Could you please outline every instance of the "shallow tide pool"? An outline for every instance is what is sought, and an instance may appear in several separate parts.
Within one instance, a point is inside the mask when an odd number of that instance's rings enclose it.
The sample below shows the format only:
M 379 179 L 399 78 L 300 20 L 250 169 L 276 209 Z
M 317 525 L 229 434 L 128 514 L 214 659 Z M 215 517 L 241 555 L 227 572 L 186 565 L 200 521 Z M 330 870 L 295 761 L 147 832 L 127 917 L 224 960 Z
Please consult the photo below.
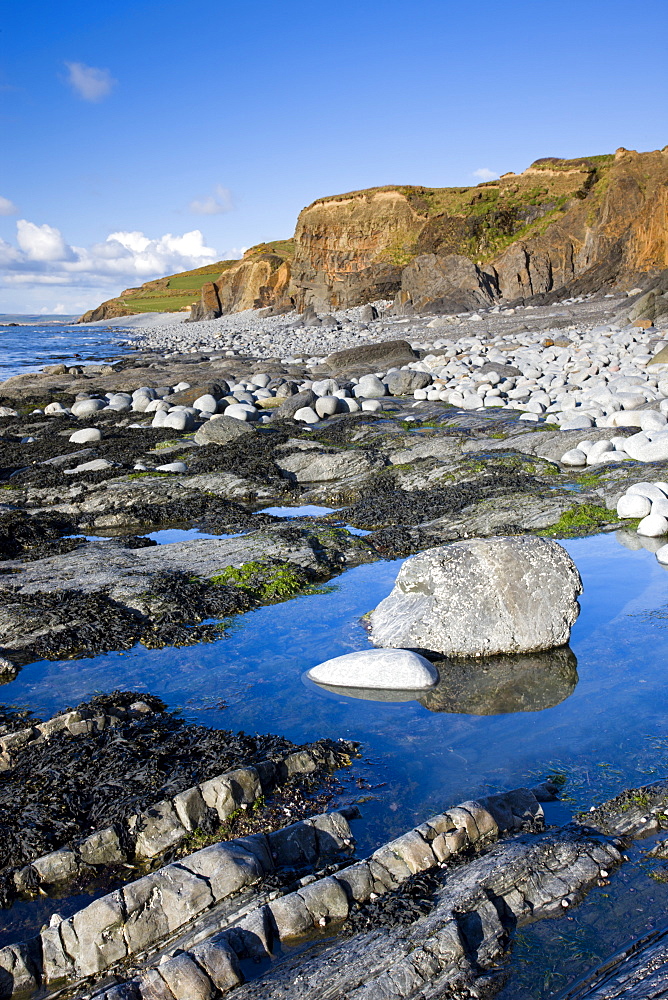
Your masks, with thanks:
M 529 783 L 556 769 L 570 776 L 565 792 L 585 807 L 631 784 L 638 784 L 668 769 L 668 721 L 665 710 L 668 685 L 668 576 L 649 551 L 628 551 L 610 534 L 564 542 L 579 567 L 584 583 L 580 617 L 573 628 L 571 644 L 578 668 L 550 658 L 501 692 L 462 684 L 461 675 L 451 698 L 446 677 L 441 679 L 441 695 L 433 711 L 416 701 L 395 703 L 360 700 L 325 691 L 305 679 L 304 672 L 322 660 L 370 645 L 360 618 L 390 592 L 402 561 L 373 563 L 346 571 L 323 591 L 257 610 L 231 620 L 228 636 L 210 644 L 150 651 L 139 645 L 129 652 L 29 665 L 2 689 L 2 700 L 47 715 L 99 692 L 121 687 L 152 691 L 188 718 L 204 724 L 249 731 L 275 731 L 299 743 L 325 736 L 359 740 L 364 758 L 354 768 L 372 786 L 355 829 L 362 852 L 423 819 L 427 813 L 473 795 Z
M 663 777 L 668 770 L 668 575 L 649 550 L 628 550 L 612 533 L 563 542 L 578 566 L 584 582 L 580 616 L 573 629 L 570 647 L 575 657 L 547 655 L 495 685 L 495 676 L 441 677 L 438 698 L 399 702 L 371 701 L 324 691 L 304 678 L 307 669 L 327 658 L 370 646 L 360 618 L 390 592 L 402 561 L 374 563 L 346 571 L 322 591 L 231 619 L 228 636 L 211 644 L 151 651 L 139 646 L 129 652 L 29 665 L 2 689 L 2 702 L 27 707 L 46 717 L 95 693 L 118 687 L 152 691 L 189 719 L 209 726 L 280 733 L 299 743 L 325 736 L 359 740 L 363 757 L 342 775 L 341 801 L 359 801 L 363 817 L 353 824 L 360 856 L 445 807 L 476 795 L 532 783 L 557 770 L 567 778 L 562 802 L 544 806 L 548 822 L 566 823 L 576 808 L 587 808 L 627 787 Z M 595 889 L 581 906 L 557 920 L 542 922 L 520 933 L 510 964 L 513 974 L 503 1000 L 548 997 L 627 941 L 628 937 L 663 922 L 668 902 L 668 886 L 651 881 L 641 864 L 625 866 L 608 889 Z

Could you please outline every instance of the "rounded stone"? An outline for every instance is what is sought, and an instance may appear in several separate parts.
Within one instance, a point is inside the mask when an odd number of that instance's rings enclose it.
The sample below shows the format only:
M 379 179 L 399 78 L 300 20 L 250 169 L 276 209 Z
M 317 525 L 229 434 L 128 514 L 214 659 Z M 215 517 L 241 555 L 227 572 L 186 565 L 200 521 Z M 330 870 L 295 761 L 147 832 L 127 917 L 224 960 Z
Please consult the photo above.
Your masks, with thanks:
M 204 411 L 212 413 L 215 413 L 217 408 L 217 399 L 211 394 L 205 394 L 195 399 L 192 405 L 197 411 Z
M 183 432 L 190 429 L 192 425 L 192 417 L 188 414 L 182 411 L 178 411 L 176 412 L 171 412 L 166 415 L 162 426 L 168 428 Z
M 568 642 L 571 627 L 580 612 L 576 597 L 583 591 L 580 576 L 569 554 L 555 541 L 528 536 L 472 539 L 430 549 L 405 561 L 390 595 L 382 601 L 370 616 L 372 642 L 380 646 L 431 650 L 449 656 L 477 657 L 502 653 L 530 652 L 552 648 Z
M 650 501 L 666 499 L 666 494 L 658 485 L 647 482 L 641 482 L 630 486 L 627 490 L 627 495 L 636 495 L 648 498 Z
M 214 416 L 197 431 L 194 438 L 195 442 L 200 445 L 214 444 L 223 445 L 235 439 L 254 432 L 252 427 L 248 426 L 246 422 L 231 418 L 224 414 Z
M 309 406 L 302 407 L 295 412 L 294 417 L 296 421 L 312 424 L 318 422 L 320 418 L 315 410 Z
M 75 402 L 72 406 L 71 410 L 73 414 L 78 417 L 85 417 L 90 416 L 106 406 L 106 402 L 100 399 L 86 399 Z
M 587 462 L 587 457 L 586 453 L 578 448 L 574 448 L 569 450 L 562 455 L 561 460 L 561 464 L 571 467 L 578 467 L 585 466 Z
M 637 530 L 637 534 L 655 538 L 668 534 L 668 519 L 660 514 L 651 513 L 640 521 Z
M 340 405 L 338 398 L 332 395 L 322 395 L 315 401 L 315 412 L 322 420 L 337 413 Z
M 431 687 L 438 681 L 438 673 L 435 667 L 423 657 L 406 649 L 370 649 L 346 654 L 327 660 L 308 671 L 308 677 L 317 683 L 346 688 L 361 688 L 395 690 L 419 690 Z
M 364 399 L 361 404 L 362 411 L 369 412 L 377 412 L 382 410 L 382 404 L 379 399 Z
M 370 374 L 362 377 L 354 389 L 354 396 L 372 399 L 384 397 L 387 393 L 387 387 L 376 375 Z
M 255 407 L 240 403 L 233 403 L 226 407 L 225 412 L 225 416 L 239 420 L 250 421 L 257 418 L 258 412 Z
M 102 438 L 102 433 L 100 429 L 91 427 L 75 431 L 69 438 L 69 443 L 81 443 L 81 444 L 100 441 Z
M 618 500 L 616 509 L 619 517 L 626 518 L 634 518 L 638 517 L 643 518 L 651 513 L 651 503 L 649 499 L 640 495 L 627 493 Z

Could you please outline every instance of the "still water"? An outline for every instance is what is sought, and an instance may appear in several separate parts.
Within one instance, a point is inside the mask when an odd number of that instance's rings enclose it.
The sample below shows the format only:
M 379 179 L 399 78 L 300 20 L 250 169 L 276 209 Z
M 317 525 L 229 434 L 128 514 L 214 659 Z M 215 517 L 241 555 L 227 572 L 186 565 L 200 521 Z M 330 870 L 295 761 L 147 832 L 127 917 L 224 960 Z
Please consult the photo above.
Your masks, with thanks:
M 524 784 L 557 769 L 570 776 L 565 790 L 575 805 L 586 807 L 630 784 L 638 784 L 668 769 L 668 575 L 649 551 L 629 551 L 607 534 L 564 542 L 584 578 L 581 613 L 572 631 L 571 648 L 577 662 L 548 655 L 504 678 L 501 687 L 464 674 L 442 677 L 438 693 L 421 702 L 374 702 L 323 691 L 305 679 L 305 671 L 322 660 L 370 645 L 360 618 L 390 592 L 401 562 L 380 562 L 346 571 L 327 590 L 255 611 L 231 620 L 227 638 L 199 646 L 106 654 L 87 659 L 33 663 L 2 689 L 2 702 L 28 707 L 44 716 L 104 690 L 121 687 L 152 691 L 193 721 L 212 726 L 280 733 L 299 743 L 325 736 L 359 740 L 364 758 L 356 768 L 372 786 L 355 831 L 363 852 L 422 820 L 428 812 L 471 796 Z
M 343 778 L 340 802 L 359 801 L 363 818 L 353 824 L 360 856 L 440 810 L 468 797 L 532 783 L 557 770 L 567 778 L 562 802 L 545 805 L 547 822 L 566 823 L 576 809 L 586 809 L 625 788 L 666 776 L 668 762 L 668 575 L 647 550 L 630 551 L 611 534 L 563 542 L 576 562 L 584 582 L 580 616 L 573 629 L 569 654 L 547 655 L 516 663 L 500 677 L 459 671 L 441 677 L 439 688 L 421 701 L 372 701 L 323 691 L 305 679 L 305 672 L 321 660 L 370 645 L 360 618 L 390 592 L 402 561 L 374 563 L 347 571 L 322 591 L 232 619 L 227 637 L 212 644 L 150 651 L 139 646 L 129 652 L 30 665 L 1 690 L 1 701 L 47 715 L 99 692 L 121 687 L 152 691 L 189 719 L 210 726 L 281 733 L 299 743 L 325 736 L 360 740 L 363 756 Z M 511 979 L 499 1000 L 548 999 L 636 936 L 665 922 L 668 911 L 668 885 L 650 878 L 641 843 L 630 850 L 631 862 L 615 875 L 609 887 L 594 889 L 581 906 L 554 920 L 540 922 L 519 932 L 509 965 Z M 42 921 L 27 903 L 26 926 Z M 15 929 L 23 919 L 20 908 L 9 919 Z M 44 901 L 47 915 L 60 901 Z M 81 904 L 71 898 L 66 911 Z

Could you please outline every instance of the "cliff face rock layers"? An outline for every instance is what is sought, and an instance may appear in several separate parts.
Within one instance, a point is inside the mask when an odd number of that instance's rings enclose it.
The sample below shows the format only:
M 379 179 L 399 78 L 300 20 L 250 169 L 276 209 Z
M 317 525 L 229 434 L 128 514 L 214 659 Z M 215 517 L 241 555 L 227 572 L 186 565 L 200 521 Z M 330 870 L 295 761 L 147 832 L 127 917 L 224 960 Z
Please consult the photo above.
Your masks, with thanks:
M 382 187 L 319 199 L 299 213 L 294 239 L 255 246 L 238 262 L 227 262 L 216 277 L 207 275 L 200 302 L 193 308 L 193 320 L 264 306 L 281 309 L 313 307 L 320 312 L 396 296 L 398 305 L 410 304 L 420 311 L 453 312 L 477 308 L 494 301 L 550 295 L 567 285 L 570 294 L 586 294 L 645 273 L 668 268 L 668 149 L 641 153 L 620 148 L 616 153 L 570 160 L 551 158 L 539 159 L 521 174 L 510 173 L 473 187 L 429 188 L 410 186 Z
M 575 294 L 596 291 L 627 276 L 668 267 L 668 147 L 661 151 L 642 153 L 620 149 L 614 154 L 571 160 L 548 158 L 537 161 L 521 174 L 510 173 L 471 188 L 382 187 L 318 200 L 300 213 L 290 253 L 254 253 L 217 281 L 220 313 L 263 305 L 302 310 L 308 306 L 324 311 L 397 296 L 397 305 L 411 304 L 420 311 L 452 312 L 478 308 L 496 301 L 543 295 L 572 284 Z

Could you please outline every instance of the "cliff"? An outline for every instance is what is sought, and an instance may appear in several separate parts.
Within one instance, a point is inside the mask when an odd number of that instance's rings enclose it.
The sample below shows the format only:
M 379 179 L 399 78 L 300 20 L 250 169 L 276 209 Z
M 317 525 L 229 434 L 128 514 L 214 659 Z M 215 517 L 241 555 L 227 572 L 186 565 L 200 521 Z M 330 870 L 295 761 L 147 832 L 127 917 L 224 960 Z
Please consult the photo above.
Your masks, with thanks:
M 293 240 L 262 244 L 248 251 L 241 262 L 226 262 L 215 281 L 205 282 L 190 318 L 207 318 L 251 308 L 270 307 L 276 310 L 313 308 L 320 312 L 394 297 L 397 308 L 436 312 L 461 311 L 500 301 L 562 295 L 565 287 L 572 294 L 586 294 L 668 268 L 668 146 L 661 150 L 641 153 L 620 148 L 615 153 L 567 160 L 551 157 L 540 159 L 520 174 L 506 173 L 496 180 L 470 187 L 430 188 L 415 186 L 387 186 L 318 199 L 300 212 Z
M 200 302 L 193 305 L 190 319 L 194 321 L 214 318 L 224 313 L 238 312 L 250 309 L 276 305 L 285 301 L 289 302 L 288 290 L 291 282 L 291 262 L 294 255 L 294 241 L 288 240 L 258 245 L 249 249 L 240 261 L 231 263 L 217 280 L 203 285 Z

